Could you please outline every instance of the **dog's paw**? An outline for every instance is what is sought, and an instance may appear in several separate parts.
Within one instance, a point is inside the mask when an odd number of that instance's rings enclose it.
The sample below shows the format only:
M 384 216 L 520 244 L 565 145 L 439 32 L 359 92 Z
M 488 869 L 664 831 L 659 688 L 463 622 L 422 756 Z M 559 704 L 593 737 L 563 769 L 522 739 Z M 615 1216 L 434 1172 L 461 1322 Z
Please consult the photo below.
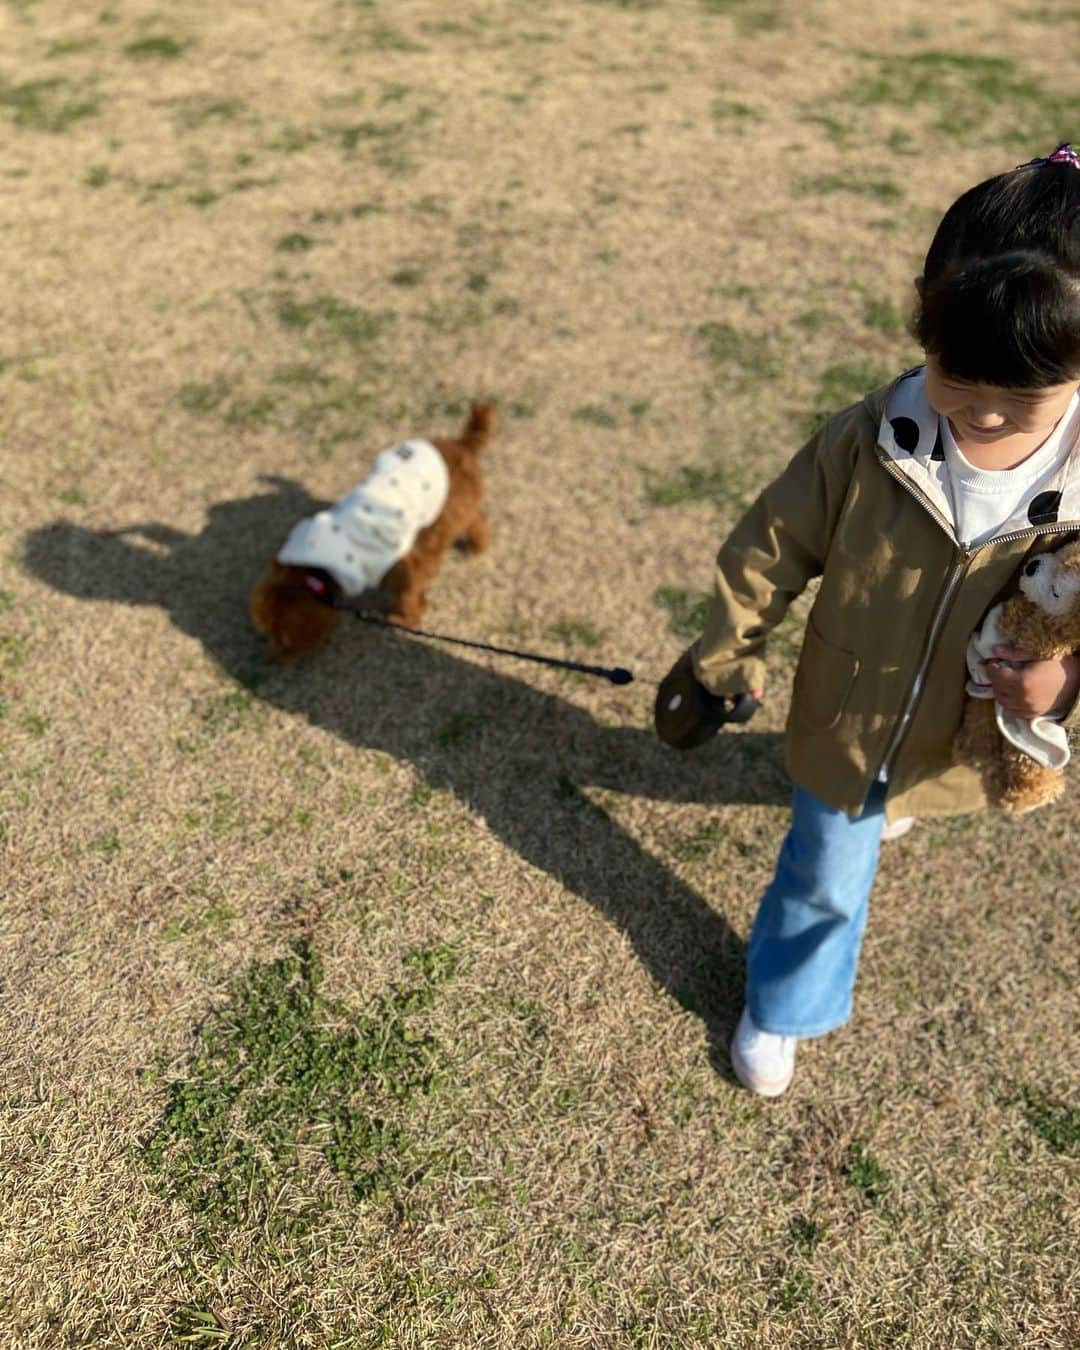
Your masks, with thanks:
M 490 527 L 485 516 L 479 513 L 463 535 L 456 540 L 456 547 L 461 551 L 468 554 L 476 554 L 482 552 L 488 548 L 490 541 Z

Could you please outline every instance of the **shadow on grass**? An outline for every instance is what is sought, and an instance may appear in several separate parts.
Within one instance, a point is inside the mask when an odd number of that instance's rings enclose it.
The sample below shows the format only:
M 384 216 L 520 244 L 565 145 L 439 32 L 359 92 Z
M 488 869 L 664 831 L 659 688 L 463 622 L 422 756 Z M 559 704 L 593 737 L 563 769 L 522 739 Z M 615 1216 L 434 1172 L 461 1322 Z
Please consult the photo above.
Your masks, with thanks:
M 32 572 L 56 590 L 79 598 L 162 607 L 180 629 L 200 642 L 226 673 L 263 700 L 362 747 L 379 750 L 412 764 L 432 788 L 448 790 L 482 817 L 510 849 L 595 907 L 625 934 L 655 981 L 700 1018 L 714 1047 L 724 1039 L 741 1005 L 744 944 L 724 919 L 588 799 L 584 790 L 597 786 L 656 800 L 759 804 L 787 803 L 789 790 L 780 762 L 779 735 L 740 731 L 685 758 L 660 745 L 650 729 L 599 726 L 590 714 L 514 675 L 468 663 L 424 641 L 343 622 L 329 647 L 304 665 L 273 667 L 247 618 L 247 593 L 269 550 L 297 519 L 323 506 L 290 480 L 267 478 L 269 492 L 214 505 L 202 532 L 191 536 L 159 522 L 97 532 L 61 521 L 27 536 L 24 561 Z M 726 1055 L 713 1055 L 717 1068 L 726 1073 Z

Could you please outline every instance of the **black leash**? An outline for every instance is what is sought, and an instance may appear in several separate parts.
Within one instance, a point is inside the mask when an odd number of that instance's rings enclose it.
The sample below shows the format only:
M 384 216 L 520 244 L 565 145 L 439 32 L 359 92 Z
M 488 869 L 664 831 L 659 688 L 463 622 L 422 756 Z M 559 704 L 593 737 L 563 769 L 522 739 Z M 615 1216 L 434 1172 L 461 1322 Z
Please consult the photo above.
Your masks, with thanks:
M 362 622 L 403 633 L 408 636 L 435 640 L 543 664 L 584 674 L 605 678 L 615 685 L 627 685 L 635 678 L 630 670 L 620 667 L 606 668 L 503 647 L 408 627 L 391 621 L 376 612 L 353 606 L 343 599 L 326 597 L 325 601 L 338 610 L 351 614 Z M 311 587 L 314 593 L 318 595 L 318 591 Z
M 710 694 L 696 679 L 688 651 L 679 660 L 658 687 L 654 711 L 654 722 L 660 738 L 678 749 L 690 749 L 709 739 L 726 723 L 746 723 L 758 708 L 760 702 L 747 692 L 731 696 Z M 376 611 L 364 608 L 332 594 L 326 582 L 318 576 L 308 572 L 303 579 L 311 593 L 323 603 L 373 626 L 400 632 L 407 636 L 440 641 L 603 678 L 618 686 L 634 682 L 633 672 L 623 667 L 606 668 L 408 627 L 387 619 Z

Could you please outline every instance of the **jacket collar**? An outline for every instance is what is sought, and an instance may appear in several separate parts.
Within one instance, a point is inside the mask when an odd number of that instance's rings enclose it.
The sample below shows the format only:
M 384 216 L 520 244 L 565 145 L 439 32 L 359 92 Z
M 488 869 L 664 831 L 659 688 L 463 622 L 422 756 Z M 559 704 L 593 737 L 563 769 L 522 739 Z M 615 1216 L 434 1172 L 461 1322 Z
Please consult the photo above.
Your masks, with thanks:
M 886 392 L 878 429 L 877 445 L 883 458 L 929 507 L 932 513 L 955 539 L 948 474 L 938 415 L 926 401 L 924 365 L 904 372 Z M 1023 503 L 1001 527 L 994 538 L 1019 532 L 1037 532 L 1049 526 L 1080 524 L 1080 482 L 1078 441 L 1047 488 Z

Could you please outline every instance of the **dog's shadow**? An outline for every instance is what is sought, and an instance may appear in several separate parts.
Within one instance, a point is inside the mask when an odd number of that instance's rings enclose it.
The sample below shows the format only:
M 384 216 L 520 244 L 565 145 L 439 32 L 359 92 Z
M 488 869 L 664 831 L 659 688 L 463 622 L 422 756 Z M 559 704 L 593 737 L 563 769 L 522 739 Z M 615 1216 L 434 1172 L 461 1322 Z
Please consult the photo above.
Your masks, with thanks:
M 181 630 L 201 642 L 225 672 L 271 703 L 357 745 L 380 750 L 414 765 L 431 787 L 447 789 L 484 819 L 508 848 L 591 904 L 621 930 L 657 983 L 701 1017 L 713 1047 L 730 1027 L 741 1001 L 743 945 L 724 918 L 587 798 L 586 789 L 600 787 L 655 800 L 766 804 L 787 802 L 789 786 L 781 766 L 779 735 L 746 731 L 724 736 L 686 757 L 661 745 L 650 728 L 601 727 L 588 712 L 529 684 L 527 667 L 508 662 L 512 675 L 461 660 L 428 642 L 343 621 L 328 648 L 300 666 L 272 667 L 246 616 L 249 587 L 266 560 L 267 542 L 282 539 L 295 520 L 323 506 L 290 479 L 267 478 L 271 491 L 214 505 L 202 532 L 194 536 L 156 522 L 114 531 L 93 531 L 62 521 L 34 532 L 25 541 L 25 561 L 31 572 L 61 592 L 81 598 L 162 607 Z

